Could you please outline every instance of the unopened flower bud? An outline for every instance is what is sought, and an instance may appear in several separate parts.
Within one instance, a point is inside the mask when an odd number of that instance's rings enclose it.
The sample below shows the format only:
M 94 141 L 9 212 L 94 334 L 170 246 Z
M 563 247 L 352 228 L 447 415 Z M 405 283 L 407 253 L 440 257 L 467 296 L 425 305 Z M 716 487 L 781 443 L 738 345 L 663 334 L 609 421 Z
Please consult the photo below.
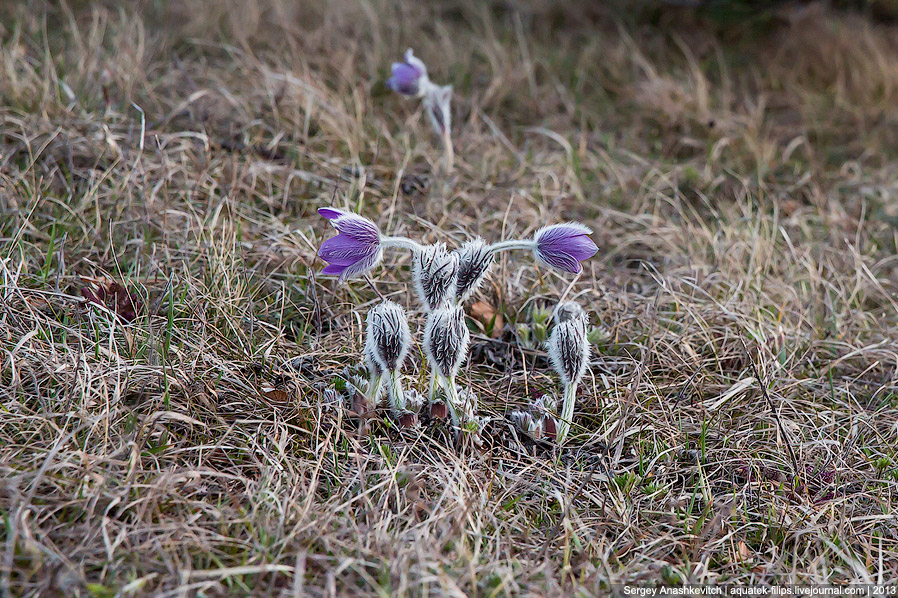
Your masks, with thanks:
M 556 324 L 560 324 L 566 321 L 576 318 L 586 318 L 586 313 L 578 303 L 570 301 L 570 302 L 559 303 L 555 308 L 553 312 L 554 319 Z
M 586 369 L 589 357 L 589 346 L 586 336 L 585 318 L 574 318 L 556 325 L 553 330 L 548 342 L 548 352 L 552 366 L 562 379 L 566 387 L 578 384 Z
M 428 311 L 432 311 L 448 305 L 455 292 L 455 284 L 459 263 L 457 254 L 447 252 L 444 242 L 440 242 L 425 247 L 415 253 L 413 269 L 415 288 L 420 299 Z
M 545 437 L 551 440 L 555 440 L 557 436 L 558 430 L 557 422 L 553 416 L 546 414 L 540 421 L 542 430 Z
M 365 348 L 366 359 L 373 361 L 379 368 L 382 374 L 400 369 L 412 340 L 406 316 L 402 307 L 393 301 L 385 300 L 370 310 L 367 317 L 367 330 Z
M 430 417 L 433 419 L 447 419 L 449 416 L 449 410 L 447 404 L 443 401 L 435 401 L 430 404 Z
M 494 261 L 494 253 L 482 238 L 477 238 L 465 243 L 454 252 L 458 257 L 458 272 L 456 278 L 456 285 L 455 294 L 459 302 L 464 302 L 479 288 Z
M 426 401 L 425 397 L 416 389 L 408 389 L 404 391 L 405 401 L 407 408 L 415 412 L 419 411 Z
M 554 413 L 557 407 L 557 397 L 551 393 L 543 393 L 534 399 L 531 405 L 531 410 L 535 413 L 539 415 Z
M 456 375 L 467 354 L 468 345 L 470 338 L 470 334 L 464 320 L 464 314 L 461 307 L 457 306 L 437 310 L 430 313 L 425 330 L 424 339 L 424 349 L 431 364 L 444 378 L 453 379 Z
M 461 414 L 464 421 L 471 421 L 476 417 L 476 413 L 478 409 L 479 401 L 477 394 L 468 388 L 463 388 L 458 391 L 458 400 Z

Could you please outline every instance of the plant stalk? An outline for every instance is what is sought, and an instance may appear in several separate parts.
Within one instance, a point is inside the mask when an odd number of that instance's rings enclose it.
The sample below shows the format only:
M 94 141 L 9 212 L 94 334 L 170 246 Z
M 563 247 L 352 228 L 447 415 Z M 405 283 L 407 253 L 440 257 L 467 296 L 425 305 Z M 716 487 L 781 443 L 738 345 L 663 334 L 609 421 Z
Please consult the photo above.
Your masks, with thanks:
M 407 409 L 407 405 L 403 391 L 400 376 L 398 370 L 392 370 L 387 377 L 387 387 L 391 408 L 397 417 Z
M 559 427 L 557 435 L 557 444 L 562 445 L 569 431 L 571 426 L 576 396 L 577 383 L 566 385 L 564 392 L 562 413 L 560 418 Z
M 534 242 L 531 240 L 506 240 L 490 245 L 489 248 L 492 252 L 520 249 L 527 250 L 532 250 L 534 246 Z
M 411 239 L 404 237 L 397 237 L 381 236 L 379 241 L 382 248 L 397 248 L 408 249 L 414 252 L 421 252 L 424 248 L 422 245 Z

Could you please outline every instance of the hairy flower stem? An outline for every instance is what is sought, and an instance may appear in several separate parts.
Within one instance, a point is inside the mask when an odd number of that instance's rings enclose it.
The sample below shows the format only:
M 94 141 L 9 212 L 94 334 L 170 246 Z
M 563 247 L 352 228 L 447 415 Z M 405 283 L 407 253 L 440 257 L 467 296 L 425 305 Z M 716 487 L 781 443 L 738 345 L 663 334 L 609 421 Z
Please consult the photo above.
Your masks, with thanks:
M 403 412 L 407 410 L 407 405 L 403 391 L 400 376 L 398 370 L 393 370 L 387 374 L 387 389 L 391 408 L 397 417 Z
M 523 250 L 533 250 L 534 244 L 533 240 L 506 240 L 490 245 L 489 248 L 493 253 L 508 250 L 514 250 L 518 249 Z
M 459 404 L 459 398 L 457 388 L 455 384 L 454 378 L 444 378 L 446 385 L 446 389 L 449 394 L 447 402 L 449 407 L 450 415 L 454 426 L 459 427 L 461 424 L 461 418 L 458 412 Z
M 451 137 L 451 133 L 448 129 L 444 131 L 442 136 L 445 149 L 446 169 L 448 174 L 452 172 L 454 165 L 454 150 Z
M 446 378 L 435 372 L 431 379 L 430 390 L 430 397 L 433 401 L 436 397 L 438 387 L 443 388 L 446 393 L 445 401 L 449 411 L 451 420 L 454 426 L 460 426 L 461 420 L 458 410 L 458 406 L 459 400 L 457 388 L 453 379 Z
M 437 374 L 435 372 L 430 378 L 430 386 L 429 395 L 431 402 L 435 399 L 438 386 Z
M 408 249 L 414 252 L 421 252 L 424 248 L 422 245 L 411 239 L 404 237 L 392 237 L 382 236 L 380 239 L 380 244 L 382 248 L 395 248 Z
M 571 426 L 576 396 L 577 384 L 566 385 L 564 392 L 563 401 L 563 405 L 557 437 L 557 442 L 559 445 L 563 444 Z
M 376 366 L 370 368 L 368 391 L 368 397 L 372 406 L 376 406 L 379 400 L 382 380 L 381 374 L 376 371 Z

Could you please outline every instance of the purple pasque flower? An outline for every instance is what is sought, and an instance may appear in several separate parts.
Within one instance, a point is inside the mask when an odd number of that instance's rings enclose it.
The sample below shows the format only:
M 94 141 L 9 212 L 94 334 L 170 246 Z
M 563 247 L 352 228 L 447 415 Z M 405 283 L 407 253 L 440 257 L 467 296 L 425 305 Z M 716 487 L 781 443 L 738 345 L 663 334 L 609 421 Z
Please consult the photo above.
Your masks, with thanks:
M 446 152 L 445 156 L 447 170 L 451 172 L 454 160 L 454 151 L 451 139 L 451 100 L 453 89 L 451 85 L 440 86 L 433 83 L 429 80 L 425 64 L 419 59 L 415 57 L 412 50 L 408 49 L 405 55 L 405 60 L 401 63 L 393 63 L 391 69 L 391 76 L 387 81 L 387 86 L 394 91 L 404 96 L 421 98 L 429 119 L 434 129 L 442 138 Z
M 593 231 L 580 223 L 571 222 L 543 227 L 536 232 L 533 239 L 533 251 L 537 260 L 554 269 L 575 274 L 581 272 L 582 268 L 580 262 L 592 257 L 599 249 L 589 236 Z
M 391 69 L 391 76 L 387 81 L 387 86 L 397 93 L 410 97 L 421 97 L 429 86 L 425 82 L 429 83 L 426 66 L 421 60 L 414 56 L 412 49 L 407 49 L 404 62 L 393 62 Z
M 325 241 L 318 250 L 318 256 L 329 263 L 320 273 L 327 275 L 338 275 L 341 282 L 347 278 L 358 275 L 371 269 L 381 261 L 383 253 L 379 229 L 373 222 L 359 215 L 333 208 L 320 208 L 317 212 L 330 221 L 340 234 Z

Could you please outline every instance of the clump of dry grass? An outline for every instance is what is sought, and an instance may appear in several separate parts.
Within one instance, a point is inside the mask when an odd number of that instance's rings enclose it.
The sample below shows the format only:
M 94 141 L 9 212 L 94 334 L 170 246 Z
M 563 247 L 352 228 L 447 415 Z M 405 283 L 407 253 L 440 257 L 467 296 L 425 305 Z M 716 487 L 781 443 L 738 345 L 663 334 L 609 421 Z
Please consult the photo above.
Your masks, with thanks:
M 632 14 L 570 4 L 399 3 L 184 2 L 138 12 L 97 4 L 5 8 L 0 47 L 0 502 L 5 522 L 0 550 L 0 586 L 13 595 L 504 595 L 595 594 L 612 583 L 892 581 L 898 580 L 895 508 L 898 419 L 898 284 L 895 144 L 896 30 L 841 14 L 805 12 L 754 39 L 723 41 L 699 22 L 682 34 L 650 26 Z M 542 351 L 520 347 L 511 335 L 475 335 L 472 358 L 460 376 L 479 392 L 493 421 L 485 450 L 455 449 L 438 426 L 400 433 L 374 420 L 362 427 L 320 404 L 323 390 L 360 358 L 364 310 L 378 298 L 367 286 L 317 279 L 315 250 L 328 231 L 314 210 L 334 202 L 371 216 L 386 230 L 455 243 L 477 233 L 489 239 L 527 234 L 545 222 L 574 218 L 590 223 L 602 250 L 575 283 L 505 256 L 477 298 L 500 312 L 510 331 L 533 306 L 576 297 L 607 332 L 585 381 L 570 449 L 517 440 L 504 414 L 555 385 Z M 456 171 L 452 179 L 436 174 L 441 152 L 421 113 L 383 91 L 389 62 L 410 44 L 442 79 L 456 84 Z M 85 306 L 80 291 L 93 280 L 116 281 L 132 292 L 142 312 L 129 324 L 108 306 Z M 409 305 L 409 259 L 397 256 L 378 272 L 378 290 Z

